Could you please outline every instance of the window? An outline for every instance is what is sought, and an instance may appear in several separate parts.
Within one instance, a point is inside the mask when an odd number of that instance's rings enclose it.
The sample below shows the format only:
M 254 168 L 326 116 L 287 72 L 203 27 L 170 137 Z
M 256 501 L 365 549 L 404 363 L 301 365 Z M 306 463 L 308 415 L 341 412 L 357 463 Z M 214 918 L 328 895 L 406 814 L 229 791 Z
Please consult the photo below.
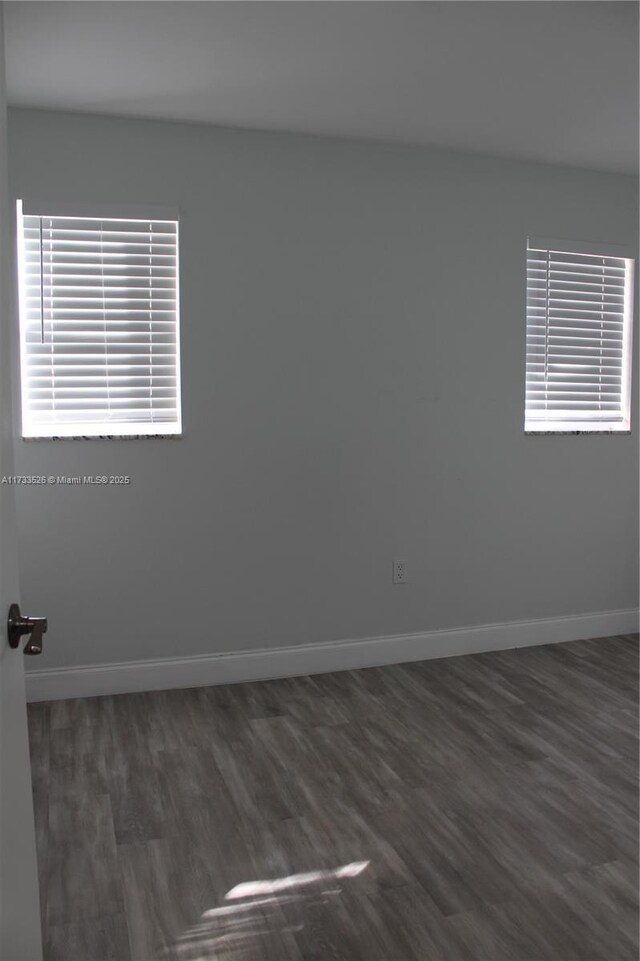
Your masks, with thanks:
M 527 323 L 525 432 L 574 431 L 629 431 L 633 278 L 634 261 L 624 249 L 604 245 L 529 239 L 527 254 Z
M 150 211 L 145 208 L 82 208 L 67 205 L 33 204 L 18 201 L 22 412 L 22 433 L 25 438 L 46 437 L 165 435 L 181 433 L 179 354 L 178 251 L 178 223 L 176 211 Z

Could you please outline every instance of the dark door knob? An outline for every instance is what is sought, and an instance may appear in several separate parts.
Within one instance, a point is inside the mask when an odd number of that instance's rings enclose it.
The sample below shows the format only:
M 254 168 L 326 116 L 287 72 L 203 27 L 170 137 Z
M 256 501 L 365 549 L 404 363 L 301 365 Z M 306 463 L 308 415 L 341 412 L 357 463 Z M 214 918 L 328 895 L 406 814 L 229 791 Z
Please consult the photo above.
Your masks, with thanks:
M 40 654 L 42 650 L 43 635 L 48 629 L 47 619 L 43 617 L 30 617 L 22 615 L 18 603 L 10 606 L 7 625 L 7 630 L 9 643 L 12 648 L 18 648 L 22 635 L 31 635 L 22 653 L 32 655 Z

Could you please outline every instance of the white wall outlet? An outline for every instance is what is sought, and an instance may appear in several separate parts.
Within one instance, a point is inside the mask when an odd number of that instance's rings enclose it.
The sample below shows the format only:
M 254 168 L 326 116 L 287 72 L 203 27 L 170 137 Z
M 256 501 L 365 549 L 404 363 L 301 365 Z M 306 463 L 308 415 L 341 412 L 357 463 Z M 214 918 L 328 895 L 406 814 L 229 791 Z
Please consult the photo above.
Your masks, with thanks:
M 394 584 L 403 584 L 408 582 L 408 568 L 407 561 L 403 559 L 394 559 L 392 562 L 392 580 Z

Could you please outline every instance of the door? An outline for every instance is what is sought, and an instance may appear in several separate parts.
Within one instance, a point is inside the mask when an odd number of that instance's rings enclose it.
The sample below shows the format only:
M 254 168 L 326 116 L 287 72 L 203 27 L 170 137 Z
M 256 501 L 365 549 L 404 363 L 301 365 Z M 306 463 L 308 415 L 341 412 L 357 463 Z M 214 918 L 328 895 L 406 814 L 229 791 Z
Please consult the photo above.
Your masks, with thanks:
M 25 694 L 23 642 L 17 650 L 8 645 L 6 624 L 9 605 L 18 599 L 15 516 L 13 491 L 10 486 L 0 484 L 0 958 L 4 961 L 40 961 L 42 956 L 39 900 Z M 6 179 L 7 169 L 6 116 L 4 74 L 4 44 L 2 26 L 2 6 L 0 2 L 0 479 L 12 472 L 12 421 L 11 412 L 9 327 L 11 314 L 12 294 L 10 289 L 8 207 Z

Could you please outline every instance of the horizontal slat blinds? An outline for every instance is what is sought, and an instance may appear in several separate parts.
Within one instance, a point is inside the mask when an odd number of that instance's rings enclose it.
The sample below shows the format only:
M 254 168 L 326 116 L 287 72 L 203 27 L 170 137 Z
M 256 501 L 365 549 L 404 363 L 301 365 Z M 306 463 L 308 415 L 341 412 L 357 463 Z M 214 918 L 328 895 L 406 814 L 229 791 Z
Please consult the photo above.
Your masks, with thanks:
M 529 242 L 527 254 L 526 429 L 531 431 L 567 429 L 584 430 L 602 430 L 629 429 L 629 386 L 632 260 L 623 257 L 540 248 Z
M 89 218 L 19 214 L 23 437 L 177 434 L 181 431 L 179 372 L 178 222 L 173 220 Z

